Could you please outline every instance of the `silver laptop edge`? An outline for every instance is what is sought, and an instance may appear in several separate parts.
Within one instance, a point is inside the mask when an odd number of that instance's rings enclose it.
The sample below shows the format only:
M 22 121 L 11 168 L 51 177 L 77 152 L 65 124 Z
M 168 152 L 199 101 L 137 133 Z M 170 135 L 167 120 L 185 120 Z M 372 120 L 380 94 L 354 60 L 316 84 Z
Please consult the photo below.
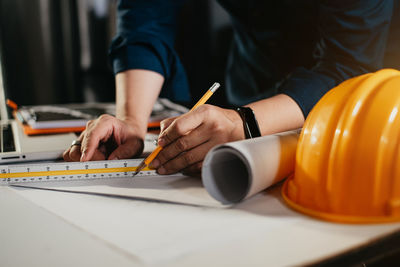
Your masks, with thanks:
M 0 51 L 0 103 L 6 103 L 4 87 L 3 78 L 2 59 L 1 50 Z M 8 119 L 8 114 L 6 105 L 2 104 L 1 106 L 0 104 L 0 109 L 1 123 L 6 122 Z M 1 49 L 1 45 L 0 48 Z

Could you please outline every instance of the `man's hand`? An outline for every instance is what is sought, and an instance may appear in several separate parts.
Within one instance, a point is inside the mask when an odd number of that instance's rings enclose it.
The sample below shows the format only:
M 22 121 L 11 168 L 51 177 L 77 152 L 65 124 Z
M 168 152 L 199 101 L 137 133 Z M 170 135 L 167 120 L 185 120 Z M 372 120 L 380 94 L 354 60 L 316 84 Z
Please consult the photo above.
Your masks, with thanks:
M 210 105 L 202 105 L 196 109 L 179 117 L 165 120 L 161 122 L 161 133 L 158 140 L 158 144 L 164 148 L 149 166 L 156 168 L 158 173 L 163 174 L 171 174 L 180 171 L 191 173 L 195 173 L 201 170 L 203 160 L 208 151 L 216 145 L 227 142 L 244 139 L 244 134 L 242 121 L 238 113 L 234 110 L 224 109 Z
M 129 158 L 142 153 L 144 146 L 144 134 L 139 131 L 137 127 L 132 123 L 118 119 L 110 115 L 103 115 L 95 120 L 89 121 L 87 124 L 86 130 L 82 132 L 78 139 L 81 142 L 81 146 L 73 145 L 64 152 L 63 155 L 65 161 L 80 161 L 101 160 L 110 159 L 108 160 Z

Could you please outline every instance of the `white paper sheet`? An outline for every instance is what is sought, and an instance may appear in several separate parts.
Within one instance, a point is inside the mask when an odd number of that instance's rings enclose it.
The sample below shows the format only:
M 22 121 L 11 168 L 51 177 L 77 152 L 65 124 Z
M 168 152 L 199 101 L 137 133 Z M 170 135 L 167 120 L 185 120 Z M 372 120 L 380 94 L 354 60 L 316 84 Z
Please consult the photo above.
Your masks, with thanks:
M 67 181 L 36 182 L 20 184 L 19 187 L 34 188 L 39 188 L 49 190 L 95 194 L 100 195 L 121 197 L 133 199 L 168 203 L 214 207 L 222 207 L 223 205 L 218 202 L 209 195 L 203 186 L 200 178 L 185 176 L 181 174 L 166 176 L 157 175 L 154 171 L 153 175 L 147 174 L 143 176 L 138 175 L 134 177 L 122 178 L 113 178 Z
M 262 235 L 267 238 L 269 233 L 285 225 L 289 227 L 300 219 L 293 211 L 279 209 L 283 204 L 278 197 L 280 191 L 259 195 L 256 199 L 251 199 L 234 209 L 224 209 L 162 203 L 155 203 L 130 199 L 61 192 L 13 187 L 16 192 L 25 198 L 59 216 L 69 222 L 127 253 L 132 254 L 146 264 L 158 264 L 163 265 L 196 253 L 218 249 L 236 244 L 248 243 Z
M 400 229 L 400 224 L 356 225 L 335 224 L 316 220 L 290 210 L 284 203 L 280 195 L 280 186 L 275 186 L 229 209 L 209 208 L 142 201 L 119 198 L 20 188 L 14 188 L 13 191 L 37 205 L 101 240 L 107 244 L 137 258 L 147 266 L 238 266 L 281 266 L 306 265 L 317 260 L 338 254 Z

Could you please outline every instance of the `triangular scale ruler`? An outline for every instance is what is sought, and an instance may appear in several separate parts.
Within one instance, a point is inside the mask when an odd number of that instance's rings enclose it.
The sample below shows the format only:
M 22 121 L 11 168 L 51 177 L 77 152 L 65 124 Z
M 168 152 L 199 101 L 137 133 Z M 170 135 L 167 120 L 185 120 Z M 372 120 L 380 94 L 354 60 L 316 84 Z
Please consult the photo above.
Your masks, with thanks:
M 59 162 L 55 163 L 51 162 L 28 164 L 0 165 L 0 185 L 7 185 L 28 182 L 73 180 L 96 179 L 119 177 L 133 177 L 137 167 L 143 159 L 129 159 L 125 160 L 112 160 L 100 161 L 78 162 Z M 154 175 L 156 171 L 146 168 L 144 170 L 137 174 L 138 176 L 149 175 Z

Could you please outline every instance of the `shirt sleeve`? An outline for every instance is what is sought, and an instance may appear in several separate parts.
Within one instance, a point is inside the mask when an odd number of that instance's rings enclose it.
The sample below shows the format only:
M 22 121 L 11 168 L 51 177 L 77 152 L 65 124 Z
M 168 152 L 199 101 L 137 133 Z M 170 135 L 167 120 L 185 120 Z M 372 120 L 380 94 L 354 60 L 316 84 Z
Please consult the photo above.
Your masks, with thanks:
M 162 91 L 163 96 L 168 97 L 177 101 L 188 101 L 189 97 L 188 89 L 188 85 L 184 69 L 174 48 L 174 43 L 177 26 L 177 20 L 178 14 L 185 0 L 121 0 L 118 2 L 117 15 L 117 33 L 111 44 L 109 52 L 110 60 L 115 74 L 130 69 L 144 69 L 154 71 L 164 76 L 165 80 Z
M 328 0 L 319 2 L 318 32 L 320 37 L 315 54 L 317 61 L 313 68 L 309 69 L 301 67 L 295 69 L 280 88 L 280 92 L 286 94 L 296 101 L 306 117 L 312 108 L 326 92 L 345 80 L 365 73 L 375 71 L 383 67 L 384 54 L 388 37 L 393 7 L 393 0 L 343 0 L 333 1 Z

